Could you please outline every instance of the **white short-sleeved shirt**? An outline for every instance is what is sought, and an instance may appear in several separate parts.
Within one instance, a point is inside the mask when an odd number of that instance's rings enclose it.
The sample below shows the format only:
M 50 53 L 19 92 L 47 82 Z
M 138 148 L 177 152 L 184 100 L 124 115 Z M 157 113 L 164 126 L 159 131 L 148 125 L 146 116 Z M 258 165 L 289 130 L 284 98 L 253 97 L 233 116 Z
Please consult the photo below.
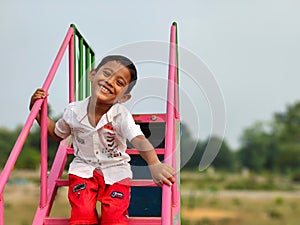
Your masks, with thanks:
M 125 152 L 127 148 L 126 139 L 130 141 L 135 137 L 143 134 L 139 126 L 135 124 L 133 117 L 126 107 L 118 103 L 112 106 L 108 112 L 102 116 L 95 128 L 88 122 L 87 109 L 90 97 L 81 101 L 70 103 L 66 108 L 62 117 L 57 122 L 55 126 L 55 134 L 62 138 L 65 138 L 71 135 L 73 144 L 75 157 L 69 167 L 69 173 L 85 178 L 89 178 L 93 176 L 93 171 L 96 169 L 101 169 L 106 184 L 112 184 L 126 178 L 132 178 L 132 172 L 129 164 L 130 156 Z

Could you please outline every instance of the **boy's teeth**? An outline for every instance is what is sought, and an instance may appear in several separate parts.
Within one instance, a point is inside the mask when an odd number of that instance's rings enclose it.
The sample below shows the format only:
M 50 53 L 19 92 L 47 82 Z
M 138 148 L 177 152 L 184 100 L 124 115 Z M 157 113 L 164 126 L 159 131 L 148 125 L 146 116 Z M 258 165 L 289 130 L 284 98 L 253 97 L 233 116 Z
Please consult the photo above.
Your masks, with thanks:
M 101 88 L 104 92 L 109 93 L 109 90 L 102 86 Z

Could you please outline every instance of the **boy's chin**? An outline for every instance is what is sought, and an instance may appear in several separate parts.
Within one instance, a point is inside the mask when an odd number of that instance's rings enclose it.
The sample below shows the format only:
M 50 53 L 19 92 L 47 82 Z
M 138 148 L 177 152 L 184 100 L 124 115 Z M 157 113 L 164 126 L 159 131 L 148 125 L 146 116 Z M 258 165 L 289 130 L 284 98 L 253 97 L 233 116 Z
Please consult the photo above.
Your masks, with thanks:
M 97 103 L 105 104 L 106 105 L 110 105 L 114 104 L 114 101 L 113 100 L 101 97 L 98 96 L 97 101 Z

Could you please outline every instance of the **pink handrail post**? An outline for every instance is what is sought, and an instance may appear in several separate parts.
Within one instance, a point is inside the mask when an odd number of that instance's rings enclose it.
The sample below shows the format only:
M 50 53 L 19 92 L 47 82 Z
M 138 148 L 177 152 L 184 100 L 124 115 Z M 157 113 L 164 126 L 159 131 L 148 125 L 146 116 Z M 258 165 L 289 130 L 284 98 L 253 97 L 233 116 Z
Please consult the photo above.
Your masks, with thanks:
M 47 202 L 47 181 L 48 161 L 48 121 L 47 98 L 45 98 L 42 105 L 41 110 L 41 117 L 40 144 L 41 151 L 40 162 L 41 166 L 40 171 L 40 207 L 43 208 L 46 206 Z
M 29 133 L 31 127 L 35 119 L 40 107 L 42 103 L 42 99 L 36 101 L 35 105 L 34 105 L 30 114 L 15 144 L 5 165 L 5 166 L 2 171 L 0 178 L 0 196 L 3 194 L 4 188 L 8 180 L 10 174 L 21 151 L 22 148 Z
M 177 174 L 175 182 L 172 188 L 172 201 L 173 217 L 175 220 L 174 225 L 180 224 L 180 124 L 179 101 L 179 89 L 178 58 L 178 49 L 177 30 L 177 26 L 174 22 L 171 31 L 173 34 L 170 42 L 173 43 L 173 57 L 174 57 L 172 62 L 174 69 L 174 113 L 175 121 L 173 133 L 174 143 L 172 155 L 173 155 L 173 160 L 172 164 L 175 169 Z
M 174 88 L 175 101 L 174 106 L 175 104 L 175 117 L 176 119 L 180 119 L 179 106 L 179 89 L 178 72 L 178 68 L 177 70 L 178 64 L 177 59 L 176 57 L 175 71 L 174 80 L 175 90 Z M 177 45 L 177 43 L 174 44 Z M 176 47 L 177 49 L 177 46 Z
M 33 107 L 31 112 L 28 117 L 26 122 L 17 140 L 3 169 L 0 178 L 0 225 L 4 225 L 4 200 L 3 196 L 4 188 L 8 180 L 10 174 L 12 170 L 21 151 L 27 137 L 38 112 L 43 100 L 41 99 L 36 101 L 35 105 Z
M 74 40 L 75 36 L 74 34 L 69 43 L 69 102 L 73 102 L 75 98 L 74 97 L 74 92 L 75 94 L 74 87 L 74 54 Z
M 56 186 L 56 179 L 61 176 L 63 172 L 63 168 L 60 168 L 60 165 L 64 164 L 67 160 L 67 145 L 68 147 L 67 139 L 61 141 L 57 151 L 56 156 L 53 162 L 52 166 L 51 171 L 48 177 L 48 193 L 50 193 L 54 192 L 57 187 Z M 44 208 L 38 207 L 36 211 L 35 215 L 33 219 L 32 225 L 39 225 L 44 224 L 44 219 L 49 213 L 52 204 L 54 199 L 49 196 L 48 197 L 48 203 Z
M 175 91 L 175 85 L 176 61 L 176 46 L 175 42 L 176 26 L 172 25 L 171 28 L 170 42 L 169 63 L 168 81 L 167 104 L 167 113 L 166 132 L 166 136 L 165 159 L 165 163 L 173 166 L 173 156 L 175 144 L 174 132 L 175 130 L 175 95 L 174 97 Z M 169 204 L 172 200 L 172 191 L 171 193 L 172 188 L 164 184 L 162 192 L 162 225 L 168 225 L 172 224 L 172 209 Z
M 0 194 L 0 224 L 3 225 L 4 225 L 4 201 L 3 196 L 4 195 Z

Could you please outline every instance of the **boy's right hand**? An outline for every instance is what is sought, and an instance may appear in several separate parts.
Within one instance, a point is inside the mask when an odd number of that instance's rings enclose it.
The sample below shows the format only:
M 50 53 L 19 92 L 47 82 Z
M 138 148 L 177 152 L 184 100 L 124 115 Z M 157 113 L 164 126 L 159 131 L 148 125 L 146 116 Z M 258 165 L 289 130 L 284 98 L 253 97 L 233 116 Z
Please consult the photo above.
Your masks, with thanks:
M 45 92 L 45 90 L 41 88 L 38 88 L 31 97 L 29 108 L 31 110 L 36 101 L 36 100 L 41 99 L 45 99 L 49 94 Z M 48 117 L 48 133 L 51 138 L 53 138 L 53 140 L 58 141 L 58 142 L 62 140 L 62 138 L 56 135 L 54 131 L 55 127 L 55 122 Z M 41 124 L 41 118 L 40 113 L 37 113 L 36 119 L 39 124 L 40 126 Z
M 43 99 L 47 97 L 48 95 L 42 88 L 38 88 L 31 97 L 29 108 L 31 110 L 33 106 L 37 99 Z

